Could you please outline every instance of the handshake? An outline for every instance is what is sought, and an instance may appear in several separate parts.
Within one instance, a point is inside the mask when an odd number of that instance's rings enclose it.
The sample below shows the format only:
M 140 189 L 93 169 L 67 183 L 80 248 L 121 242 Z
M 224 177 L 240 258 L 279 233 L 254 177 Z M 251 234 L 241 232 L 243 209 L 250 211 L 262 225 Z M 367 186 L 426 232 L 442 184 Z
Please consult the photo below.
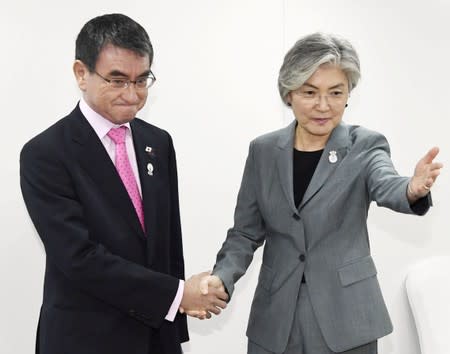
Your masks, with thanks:
M 220 314 L 221 310 L 226 308 L 229 297 L 220 278 L 208 272 L 204 272 L 193 276 L 186 280 L 184 286 L 184 291 L 179 311 L 188 315 L 202 320 L 211 318 L 211 312 L 216 315 Z

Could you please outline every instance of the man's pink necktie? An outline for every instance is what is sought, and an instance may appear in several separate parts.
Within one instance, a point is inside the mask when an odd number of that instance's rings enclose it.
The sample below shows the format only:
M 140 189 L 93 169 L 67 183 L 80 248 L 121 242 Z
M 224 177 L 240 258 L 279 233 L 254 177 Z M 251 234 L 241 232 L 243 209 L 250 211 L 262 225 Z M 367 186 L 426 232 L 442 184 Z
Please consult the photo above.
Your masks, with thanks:
M 114 142 L 116 146 L 115 162 L 115 166 L 127 191 L 135 209 L 143 230 L 145 231 L 144 220 L 144 216 L 141 196 L 140 195 L 135 177 L 131 167 L 126 148 L 125 139 L 127 127 L 123 126 L 117 128 L 112 128 L 107 134 Z

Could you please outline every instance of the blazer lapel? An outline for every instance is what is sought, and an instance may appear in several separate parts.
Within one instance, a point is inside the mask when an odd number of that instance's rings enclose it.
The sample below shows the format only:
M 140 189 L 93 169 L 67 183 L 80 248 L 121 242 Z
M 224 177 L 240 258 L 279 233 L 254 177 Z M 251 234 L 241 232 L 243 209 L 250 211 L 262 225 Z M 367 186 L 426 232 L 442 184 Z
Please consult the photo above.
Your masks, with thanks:
M 346 126 L 340 123 L 333 131 L 326 145 L 310 183 L 300 204 L 299 209 L 300 211 L 308 202 L 322 187 L 329 179 L 335 170 L 336 170 L 347 153 L 348 147 L 348 132 Z M 336 159 L 332 160 L 335 154 Z
M 282 130 L 278 143 L 279 152 L 277 160 L 277 166 L 279 179 L 284 193 L 289 205 L 294 213 L 297 213 L 297 209 L 295 206 L 293 188 L 293 152 L 295 132 L 296 122 L 295 120 L 288 126 Z
M 73 121 L 72 139 L 74 143 L 76 157 L 82 167 L 94 181 L 96 187 L 112 206 L 114 206 L 127 221 L 137 234 L 144 237 L 135 209 L 115 167 L 98 137 L 77 106 L 74 112 Z
M 133 139 L 136 156 L 143 199 L 144 216 L 146 233 L 148 237 L 156 232 L 158 216 L 157 215 L 158 209 L 157 209 L 159 194 L 158 192 L 161 185 L 161 178 L 160 173 L 161 165 L 159 161 L 158 151 L 162 152 L 158 147 L 157 138 L 152 135 L 152 131 L 148 129 L 141 129 L 138 122 L 134 120 L 130 123 L 132 129 Z

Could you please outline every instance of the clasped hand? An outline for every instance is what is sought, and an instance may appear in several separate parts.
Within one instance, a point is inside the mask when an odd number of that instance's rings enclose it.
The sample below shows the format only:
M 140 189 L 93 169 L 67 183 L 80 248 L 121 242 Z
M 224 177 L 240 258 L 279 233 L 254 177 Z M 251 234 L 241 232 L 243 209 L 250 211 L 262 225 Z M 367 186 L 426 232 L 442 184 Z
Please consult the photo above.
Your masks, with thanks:
M 220 278 L 207 272 L 204 272 L 193 276 L 185 281 L 183 296 L 180 307 L 180 312 L 201 319 L 211 318 L 211 313 L 217 315 L 221 313 L 221 309 L 225 309 L 227 305 L 226 301 L 227 301 L 229 297 Z

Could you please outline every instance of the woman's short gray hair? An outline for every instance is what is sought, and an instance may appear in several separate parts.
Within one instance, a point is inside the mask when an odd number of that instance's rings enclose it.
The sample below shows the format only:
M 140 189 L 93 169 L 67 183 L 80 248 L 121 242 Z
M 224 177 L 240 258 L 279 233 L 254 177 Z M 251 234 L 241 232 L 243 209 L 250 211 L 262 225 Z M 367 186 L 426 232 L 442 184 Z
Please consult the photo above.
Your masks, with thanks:
M 287 53 L 285 57 L 279 73 L 278 84 L 280 95 L 284 103 L 289 105 L 287 99 L 290 92 L 299 88 L 310 78 L 320 65 L 327 63 L 333 64 L 338 66 L 343 70 L 347 77 L 350 91 L 356 86 L 360 77 L 360 65 L 358 56 L 352 45 L 346 40 L 330 34 L 314 33 L 299 39 L 292 48 Z

